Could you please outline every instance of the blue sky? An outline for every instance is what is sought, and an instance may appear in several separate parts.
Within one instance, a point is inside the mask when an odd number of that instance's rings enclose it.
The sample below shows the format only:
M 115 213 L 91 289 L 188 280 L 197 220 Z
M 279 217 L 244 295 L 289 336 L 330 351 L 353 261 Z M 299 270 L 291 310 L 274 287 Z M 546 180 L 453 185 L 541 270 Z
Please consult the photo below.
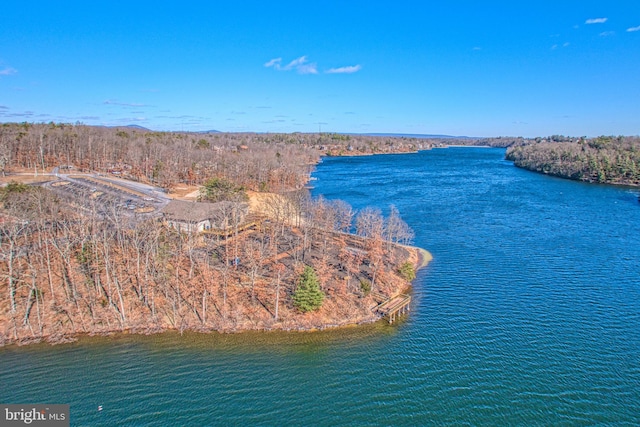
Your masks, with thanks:
M 538 1 L 534 2 L 474 1 L 315 2 L 221 1 L 191 2 L 135 1 L 119 3 L 103 1 L 24 1 L 4 2 L 0 16 L 0 122 L 80 122 L 93 125 L 140 125 L 156 130 L 290 132 L 383 132 L 489 136 L 508 135 L 515 136 L 640 134 L 640 1 Z

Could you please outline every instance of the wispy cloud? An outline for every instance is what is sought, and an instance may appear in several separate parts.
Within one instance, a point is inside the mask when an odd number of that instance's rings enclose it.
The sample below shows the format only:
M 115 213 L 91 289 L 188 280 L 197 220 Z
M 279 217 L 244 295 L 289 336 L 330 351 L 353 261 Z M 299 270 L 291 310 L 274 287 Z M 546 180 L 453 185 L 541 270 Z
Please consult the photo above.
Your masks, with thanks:
M 318 74 L 316 63 L 309 63 L 306 56 L 302 56 L 295 59 L 283 66 L 282 63 L 282 58 L 276 58 L 272 59 L 263 65 L 268 68 L 273 68 L 279 71 L 287 71 L 296 70 L 300 74 Z
M 362 65 L 356 65 L 352 66 L 347 66 L 336 68 L 332 68 L 326 71 L 325 72 L 325 73 L 332 74 L 349 74 L 357 72 L 362 69 Z
M 5 118 L 6 117 L 27 118 L 32 117 L 36 114 L 32 111 L 25 111 L 23 112 L 14 113 L 4 114 Z
M 306 56 L 302 56 L 298 58 L 293 60 L 282 69 L 284 70 L 290 70 L 304 65 L 307 61 L 307 57 Z
M 629 32 L 635 32 L 640 31 L 640 26 L 636 26 L 638 27 L 632 27 L 627 29 L 626 31 Z
M 587 19 L 585 22 L 585 24 L 601 24 L 607 22 L 608 18 L 590 18 L 592 19 Z
M 314 63 L 310 64 L 306 64 L 297 66 L 296 69 L 299 74 L 316 74 L 318 73 L 317 69 L 317 65 Z
M 205 117 L 202 117 L 191 115 L 159 115 L 154 117 L 154 118 L 159 119 L 170 119 L 189 120 L 205 120 L 209 118 Z
M 606 32 L 602 32 L 599 34 L 601 37 L 605 37 L 612 36 L 616 33 L 613 31 L 604 31 Z
M 126 107 L 147 107 L 148 105 L 140 103 L 129 103 L 121 102 L 113 100 L 106 100 L 102 103 L 105 105 L 123 106 Z
M 300 74 L 318 74 L 318 68 L 316 63 L 309 63 L 307 56 L 301 56 L 283 65 L 282 57 L 274 58 L 263 64 L 267 68 L 272 68 L 279 71 L 290 71 L 294 70 Z M 359 65 L 331 68 L 323 72 L 325 73 L 330 74 L 348 74 L 355 73 L 361 70 L 363 66 Z
M 275 58 L 271 60 L 264 64 L 265 67 L 273 67 L 277 69 L 280 69 L 280 65 L 282 60 L 282 58 Z
M 17 73 L 17 70 L 11 67 L 5 67 L 2 69 L 0 69 L 0 76 L 5 76 L 12 75 Z
M 138 122 L 138 123 L 142 122 L 146 122 L 148 119 L 144 117 L 121 117 L 123 118 L 118 118 L 114 120 L 113 119 L 113 123 L 123 123 L 128 124 L 134 122 Z

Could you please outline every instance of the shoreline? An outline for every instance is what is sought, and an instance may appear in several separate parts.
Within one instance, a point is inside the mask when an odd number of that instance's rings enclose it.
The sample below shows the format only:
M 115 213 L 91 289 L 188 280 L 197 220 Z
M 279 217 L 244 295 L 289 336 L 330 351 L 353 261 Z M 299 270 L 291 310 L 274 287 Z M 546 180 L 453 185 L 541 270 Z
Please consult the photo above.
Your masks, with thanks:
M 416 267 L 416 271 L 417 271 L 428 266 L 428 265 L 433 259 L 433 255 L 428 251 L 422 248 L 418 247 L 413 247 L 418 253 L 419 261 L 418 265 Z
M 557 178 L 569 181 L 577 182 L 592 185 L 597 185 L 612 186 L 620 188 L 626 187 L 633 190 L 636 190 L 640 188 L 640 183 L 620 182 L 607 181 L 605 182 L 599 182 L 595 180 L 589 179 L 572 178 L 571 176 L 560 174 L 559 173 L 545 172 L 543 170 L 524 166 L 516 164 L 516 162 L 512 160 L 506 160 L 512 162 L 514 166 L 520 169 L 541 175 Z
M 369 317 L 356 320 L 349 320 L 342 323 L 334 323 L 308 327 L 301 326 L 297 327 L 293 326 L 264 328 L 238 328 L 220 329 L 186 328 L 182 330 L 175 328 L 162 327 L 136 328 L 131 328 L 116 330 L 108 330 L 90 333 L 86 332 L 63 334 L 55 334 L 39 337 L 32 337 L 24 338 L 6 343 L 0 343 L 0 353 L 3 348 L 22 347 L 34 344 L 47 344 L 51 346 L 69 344 L 74 343 L 84 338 L 89 337 L 132 336 L 146 336 L 157 335 L 167 333 L 191 333 L 212 334 L 231 335 L 247 333 L 312 333 L 319 332 L 334 331 L 351 328 L 357 328 L 361 326 L 373 324 L 382 321 L 382 318 L 372 313 Z

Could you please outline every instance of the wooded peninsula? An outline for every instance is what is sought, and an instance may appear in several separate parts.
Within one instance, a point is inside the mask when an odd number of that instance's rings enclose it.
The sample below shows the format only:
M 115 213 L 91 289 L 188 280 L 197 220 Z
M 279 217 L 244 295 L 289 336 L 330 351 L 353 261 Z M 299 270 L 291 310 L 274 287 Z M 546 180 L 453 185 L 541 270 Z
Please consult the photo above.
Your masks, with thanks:
M 182 331 L 308 330 L 374 321 L 382 317 L 376 307 L 405 291 L 426 258 L 418 249 L 407 246 L 414 234 L 392 205 L 386 218 L 379 209 L 365 208 L 357 212 L 345 202 L 311 198 L 307 187 L 310 174 L 321 156 L 411 152 L 439 145 L 443 141 L 329 134 L 244 134 L 151 132 L 143 129 L 94 127 L 81 125 L 20 123 L 0 125 L 0 168 L 3 184 L 0 194 L 0 344 L 66 341 L 79 334 L 103 334 L 120 332 L 153 333 L 170 329 Z
M 610 136 L 602 136 L 595 138 L 569 138 L 561 136 L 554 136 L 547 139 L 537 139 L 523 144 L 513 145 L 508 148 L 506 154 L 506 159 L 513 161 L 516 166 L 538 172 L 575 180 L 598 183 L 636 186 L 640 185 L 640 138 L 636 137 Z

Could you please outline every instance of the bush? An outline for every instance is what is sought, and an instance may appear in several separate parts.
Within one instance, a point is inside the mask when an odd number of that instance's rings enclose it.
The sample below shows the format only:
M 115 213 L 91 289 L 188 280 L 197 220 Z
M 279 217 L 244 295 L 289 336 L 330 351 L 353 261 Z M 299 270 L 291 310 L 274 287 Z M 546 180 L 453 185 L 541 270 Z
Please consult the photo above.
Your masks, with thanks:
M 235 202 L 248 200 L 248 197 L 245 191 L 245 188 L 237 185 L 231 181 L 223 178 L 212 178 L 205 182 L 203 187 L 200 191 L 200 200 L 203 201 L 215 202 L 224 201 L 235 201 Z
M 415 270 L 413 266 L 410 262 L 405 262 L 403 265 L 398 268 L 398 272 L 402 278 L 403 278 L 408 281 L 411 281 L 415 279 L 416 275 Z
M 371 291 L 371 282 L 365 279 L 361 279 L 360 282 L 360 287 L 361 291 L 365 294 L 366 297 Z
M 298 281 L 296 289 L 293 296 L 293 304 L 299 311 L 306 312 L 316 310 L 321 307 L 325 296 L 320 287 L 319 280 L 313 268 L 306 266 Z

